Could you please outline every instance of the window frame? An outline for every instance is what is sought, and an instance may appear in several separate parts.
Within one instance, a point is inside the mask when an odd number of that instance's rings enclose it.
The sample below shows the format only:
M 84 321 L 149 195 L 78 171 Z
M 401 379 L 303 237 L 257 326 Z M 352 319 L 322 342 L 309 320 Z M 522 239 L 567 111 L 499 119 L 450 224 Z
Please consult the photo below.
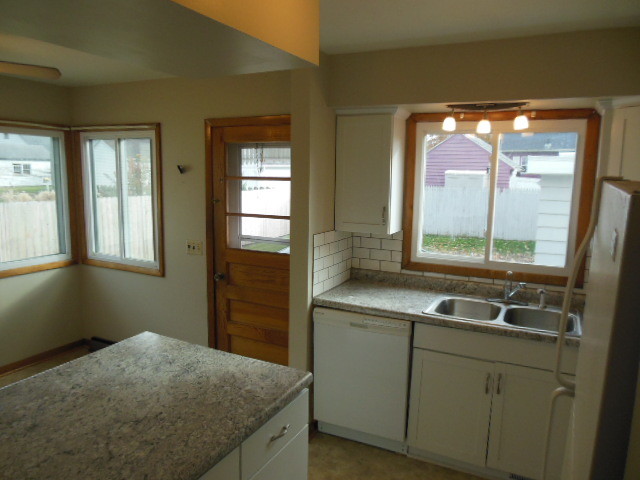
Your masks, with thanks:
M 81 222 L 80 235 L 81 250 L 80 257 L 80 263 L 88 265 L 156 276 L 164 276 L 164 239 L 162 199 L 162 174 L 160 124 L 107 126 L 93 127 L 80 127 L 76 129 L 74 145 L 78 164 L 78 192 L 81 192 L 81 200 L 79 209 Z M 152 262 L 147 261 L 127 259 L 120 256 L 97 254 L 91 251 L 91 247 L 93 240 L 93 180 L 86 148 L 88 140 L 105 139 L 117 140 L 122 139 L 148 138 L 152 138 L 151 170 L 152 188 L 152 201 L 154 224 L 154 250 L 156 259 Z M 124 224 L 118 223 L 121 228 Z
M 515 271 L 519 280 L 535 283 L 555 285 L 565 285 L 567 278 L 567 268 L 512 263 L 494 262 L 484 263 L 485 256 L 481 263 L 446 260 L 417 256 L 417 241 L 422 221 L 415 221 L 422 209 L 413 207 L 420 204 L 422 189 L 416 189 L 416 179 L 420 171 L 419 165 L 423 160 L 420 149 L 421 141 L 419 134 L 421 124 L 432 123 L 441 123 L 449 113 L 416 113 L 407 118 L 407 144 L 405 160 L 405 180 L 403 226 L 404 233 L 402 269 L 469 277 L 492 278 L 503 278 L 507 270 Z M 581 169 L 577 163 L 574 178 L 573 202 L 577 201 L 577 210 L 572 211 L 568 255 L 567 259 L 577 247 L 586 233 L 591 207 L 597 164 L 600 117 L 594 109 L 576 109 L 574 110 L 549 110 L 525 111 L 532 121 L 585 120 L 584 137 L 579 139 L 579 148 L 582 143 L 583 152 Z M 477 122 L 483 118 L 483 113 L 465 113 L 463 119 L 456 118 L 458 125 L 456 133 L 470 133 Z M 489 120 L 495 125 L 501 125 L 497 122 L 512 121 L 519 112 L 495 112 L 488 115 Z M 584 261 L 578 280 L 578 285 L 582 286 L 584 279 Z M 499 132 L 494 131 L 496 136 L 492 144 L 497 145 Z
M 0 125 L 0 130 L 6 134 L 12 133 L 16 134 L 49 136 L 58 138 L 60 143 L 58 164 L 52 174 L 59 177 L 60 189 L 56 190 L 56 194 L 61 196 L 61 202 L 56 205 L 59 226 L 64 233 L 64 239 L 58 238 L 59 243 L 64 246 L 65 253 L 53 254 L 9 262 L 0 262 L 0 279 L 20 275 L 61 268 L 78 263 L 77 252 L 75 202 L 75 180 L 72 149 L 72 140 L 68 127 L 50 124 L 44 124 L 5 120 L 1 120 Z

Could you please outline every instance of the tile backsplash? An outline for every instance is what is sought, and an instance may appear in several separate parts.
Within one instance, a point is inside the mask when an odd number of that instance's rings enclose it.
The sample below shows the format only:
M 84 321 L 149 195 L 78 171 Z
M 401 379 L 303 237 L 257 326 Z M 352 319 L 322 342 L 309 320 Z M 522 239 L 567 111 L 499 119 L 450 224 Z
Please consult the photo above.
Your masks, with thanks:
M 350 278 L 350 268 L 385 272 L 400 273 L 407 275 L 428 277 L 440 279 L 473 282 L 487 285 L 492 284 L 502 286 L 505 281 L 501 279 L 493 279 L 407 270 L 401 269 L 403 232 L 399 232 L 392 235 L 355 233 L 331 231 L 314 235 L 314 263 L 313 294 L 317 295 L 343 283 Z M 539 288 L 544 288 L 550 292 L 559 292 L 564 291 L 564 287 L 555 285 L 531 284 L 527 287 L 534 291 Z M 590 261 L 590 253 L 586 260 L 585 285 L 588 280 Z M 584 294 L 584 288 L 575 288 L 575 294 Z
M 318 295 L 330 289 L 347 281 L 350 277 L 350 272 L 352 265 L 352 251 L 353 243 L 352 234 L 348 232 L 329 231 L 314 235 L 313 288 L 313 296 Z

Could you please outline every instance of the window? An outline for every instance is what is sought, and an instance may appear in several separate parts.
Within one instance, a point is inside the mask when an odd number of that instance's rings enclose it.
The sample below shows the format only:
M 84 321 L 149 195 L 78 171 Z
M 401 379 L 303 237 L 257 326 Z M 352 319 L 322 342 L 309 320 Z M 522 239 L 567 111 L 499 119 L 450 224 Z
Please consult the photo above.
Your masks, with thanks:
M 229 144 L 226 170 L 229 247 L 257 251 L 288 254 L 290 250 L 290 208 L 291 186 L 291 149 L 288 143 L 250 143 L 246 144 Z
M 163 276 L 160 198 L 160 163 L 157 145 L 158 127 L 146 129 L 135 129 L 119 131 L 83 131 L 80 136 L 84 198 L 85 248 L 83 262 L 88 264 Z
M 8 276 L 59 267 L 73 263 L 71 253 L 68 196 L 65 150 L 65 135 L 63 131 L 2 126 L 0 141 L 0 277 Z
M 591 203 L 596 158 L 599 117 L 592 110 L 539 112 L 525 132 L 516 132 L 504 112 L 491 116 L 492 134 L 475 134 L 476 119 L 474 114 L 466 114 L 453 134 L 442 132 L 440 114 L 415 114 L 409 120 L 409 138 L 415 138 L 415 154 L 409 153 L 406 166 L 410 181 L 405 195 L 409 195 L 413 214 L 409 219 L 405 211 L 405 268 L 480 277 L 502 277 L 507 270 L 520 272 L 523 279 L 543 283 L 561 283 L 568 272 L 568 264 L 573 255 L 576 244 L 584 233 Z

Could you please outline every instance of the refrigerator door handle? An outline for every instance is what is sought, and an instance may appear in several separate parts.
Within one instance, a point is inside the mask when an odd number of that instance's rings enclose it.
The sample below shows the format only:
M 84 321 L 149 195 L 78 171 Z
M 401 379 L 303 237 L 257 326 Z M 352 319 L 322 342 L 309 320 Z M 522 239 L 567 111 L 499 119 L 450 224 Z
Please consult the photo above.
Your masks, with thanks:
M 546 480 L 547 466 L 548 466 L 551 435 L 554 421 L 553 417 L 555 412 L 555 406 L 559 397 L 566 396 L 573 398 L 575 395 L 575 390 L 563 387 L 559 387 L 553 391 L 550 404 L 546 432 L 545 446 L 541 480 Z

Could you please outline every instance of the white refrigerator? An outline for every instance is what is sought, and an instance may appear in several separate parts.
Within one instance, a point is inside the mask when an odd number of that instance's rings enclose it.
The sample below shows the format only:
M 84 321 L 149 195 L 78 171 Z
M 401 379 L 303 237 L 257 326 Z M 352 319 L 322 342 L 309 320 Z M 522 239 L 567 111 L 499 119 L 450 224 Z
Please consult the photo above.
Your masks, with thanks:
M 640 454 L 634 439 L 640 434 L 631 424 L 640 424 L 640 411 L 633 420 L 636 401 L 640 355 L 640 182 L 620 181 L 603 182 L 598 222 L 593 238 L 592 253 L 586 290 L 587 294 L 575 382 L 573 414 L 565 456 L 563 480 L 640 479 L 640 473 L 631 473 L 634 461 Z

